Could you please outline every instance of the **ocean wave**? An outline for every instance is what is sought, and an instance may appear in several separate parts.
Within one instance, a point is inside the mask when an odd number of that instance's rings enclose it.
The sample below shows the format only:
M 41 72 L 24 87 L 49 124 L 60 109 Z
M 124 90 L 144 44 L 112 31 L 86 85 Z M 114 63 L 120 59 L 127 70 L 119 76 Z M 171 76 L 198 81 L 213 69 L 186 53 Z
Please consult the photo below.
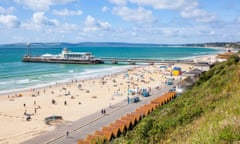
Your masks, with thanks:
M 0 82 L 0 85 L 4 85 L 8 84 L 8 82 Z
M 30 82 L 30 79 L 21 79 L 23 80 L 18 80 L 14 82 L 17 84 L 25 84 Z
M 14 81 L 11 81 L 11 84 L 17 84 L 15 85 L 20 84 L 24 84 L 35 83 L 41 81 L 41 80 L 34 79 L 26 78 L 27 79 L 22 79 Z

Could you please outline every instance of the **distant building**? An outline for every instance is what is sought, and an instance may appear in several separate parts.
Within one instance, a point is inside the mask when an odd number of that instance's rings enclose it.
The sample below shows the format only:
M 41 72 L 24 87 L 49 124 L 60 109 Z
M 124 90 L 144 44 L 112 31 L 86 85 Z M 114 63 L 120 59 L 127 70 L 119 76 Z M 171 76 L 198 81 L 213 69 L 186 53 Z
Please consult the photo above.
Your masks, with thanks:
M 194 69 L 198 69 L 202 72 L 208 71 L 211 67 L 211 65 L 206 63 L 197 63 L 199 64 L 194 64 Z
M 230 51 L 227 52 L 222 54 L 218 54 L 217 57 L 216 57 L 218 62 L 222 62 L 225 61 L 232 56 L 236 54 Z
M 176 92 L 179 94 L 183 93 L 185 90 L 192 88 L 194 84 L 197 80 L 199 78 L 190 77 L 186 77 L 186 78 L 182 80 L 182 81 L 177 84 L 176 88 Z
M 188 72 L 183 73 L 183 76 L 187 77 L 191 77 L 195 78 L 200 76 L 202 72 L 200 69 L 196 68 Z

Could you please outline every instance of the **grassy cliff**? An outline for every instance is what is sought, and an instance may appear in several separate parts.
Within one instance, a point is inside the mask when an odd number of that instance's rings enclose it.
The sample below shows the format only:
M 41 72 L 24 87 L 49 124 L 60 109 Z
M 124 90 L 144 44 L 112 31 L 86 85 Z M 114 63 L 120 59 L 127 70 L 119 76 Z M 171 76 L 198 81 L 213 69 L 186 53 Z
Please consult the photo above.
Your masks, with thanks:
M 132 131 L 128 131 L 125 135 L 119 138 L 115 139 L 113 143 L 146 144 L 166 143 L 173 144 L 175 143 L 180 144 L 191 144 L 189 143 L 203 144 L 236 143 L 240 143 L 240 65 L 238 56 L 233 56 L 228 61 L 218 64 L 201 76 L 199 80 L 192 89 L 179 96 L 174 100 L 152 112 L 149 116 L 145 117 Z

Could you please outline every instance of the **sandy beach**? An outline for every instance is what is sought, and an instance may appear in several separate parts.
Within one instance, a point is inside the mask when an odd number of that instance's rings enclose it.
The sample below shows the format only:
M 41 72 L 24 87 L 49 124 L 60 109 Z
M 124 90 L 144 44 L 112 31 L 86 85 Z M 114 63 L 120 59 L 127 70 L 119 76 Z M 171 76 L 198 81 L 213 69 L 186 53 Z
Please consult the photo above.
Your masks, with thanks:
M 146 89 L 152 89 L 157 87 L 164 88 L 166 78 L 169 77 L 165 74 L 170 72 L 173 66 L 169 66 L 164 71 L 159 68 L 161 66 L 156 64 L 157 65 L 139 66 L 117 74 L 105 75 L 107 76 L 86 80 L 73 80 L 67 83 L 51 85 L 51 86 L 24 91 L 16 93 L 9 93 L 0 96 L 0 120 L 1 122 L 0 127 L 2 130 L 0 133 L 0 143 L 20 143 L 28 139 L 35 137 L 44 132 L 53 130 L 58 125 L 47 125 L 44 120 L 46 117 L 53 116 L 62 116 L 63 120 L 60 123 L 65 123 L 77 120 L 88 115 L 101 110 L 114 104 L 127 99 L 129 89 L 133 90 Z M 216 56 L 212 55 L 211 56 L 199 57 L 193 60 L 196 61 L 213 61 Z M 175 66 L 181 67 L 183 71 L 187 71 L 193 66 L 185 64 L 176 64 Z M 32 118 L 28 121 L 26 120 L 28 116 Z M 137 94 L 133 94 L 132 96 Z

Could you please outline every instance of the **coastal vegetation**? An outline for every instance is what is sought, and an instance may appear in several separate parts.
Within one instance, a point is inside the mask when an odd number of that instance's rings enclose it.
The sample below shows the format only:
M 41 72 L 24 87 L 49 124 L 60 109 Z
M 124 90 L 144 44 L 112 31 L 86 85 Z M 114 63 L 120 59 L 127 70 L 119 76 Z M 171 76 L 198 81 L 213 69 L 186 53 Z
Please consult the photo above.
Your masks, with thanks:
M 118 138 L 114 139 L 113 143 L 125 143 L 132 144 L 136 143 L 140 144 L 173 143 L 209 143 L 213 144 L 226 143 L 240 143 L 240 100 L 240 65 L 238 56 L 232 56 L 228 61 L 217 64 L 211 69 L 202 75 L 192 89 L 187 91 L 169 103 L 160 107 L 152 112 L 150 115 L 142 119 L 140 123 L 132 130 Z

